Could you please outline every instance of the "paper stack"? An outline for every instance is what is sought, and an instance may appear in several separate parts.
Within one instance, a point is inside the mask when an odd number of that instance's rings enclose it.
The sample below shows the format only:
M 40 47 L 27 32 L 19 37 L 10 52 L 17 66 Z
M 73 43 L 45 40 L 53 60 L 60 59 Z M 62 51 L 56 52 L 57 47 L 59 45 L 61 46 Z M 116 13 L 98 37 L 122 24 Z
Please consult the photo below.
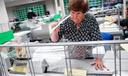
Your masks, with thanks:
M 64 75 L 67 76 L 86 76 L 87 71 L 83 69 L 78 69 L 72 68 L 71 72 L 69 69 L 67 74 L 67 69 L 65 69 Z M 71 75 L 71 73 L 72 73 L 72 74 Z

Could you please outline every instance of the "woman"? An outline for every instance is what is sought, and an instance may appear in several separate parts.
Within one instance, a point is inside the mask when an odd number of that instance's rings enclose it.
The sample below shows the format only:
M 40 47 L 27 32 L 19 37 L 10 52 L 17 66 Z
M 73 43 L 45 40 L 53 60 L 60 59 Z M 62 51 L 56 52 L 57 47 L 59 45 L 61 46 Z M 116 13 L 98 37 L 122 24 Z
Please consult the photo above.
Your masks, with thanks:
M 56 28 L 51 34 L 51 41 L 56 42 L 58 41 L 63 37 L 69 41 L 71 42 L 86 41 L 94 41 L 101 40 L 100 32 L 99 29 L 98 24 L 96 20 L 91 14 L 87 13 L 88 9 L 88 2 L 85 0 L 69 0 L 69 8 L 70 14 L 71 16 L 64 21 L 60 26 L 61 27 Z M 88 48 L 87 50 L 88 47 L 82 46 L 77 46 L 72 49 L 74 49 L 73 52 L 72 56 L 75 58 L 80 59 L 85 58 L 88 54 L 89 56 L 89 51 L 87 52 Z M 106 67 L 104 65 L 101 58 L 96 57 L 96 60 L 94 64 L 96 69 L 104 70 L 102 69 Z M 57 24 L 59 22 L 55 22 L 49 25 L 52 27 L 53 29 Z

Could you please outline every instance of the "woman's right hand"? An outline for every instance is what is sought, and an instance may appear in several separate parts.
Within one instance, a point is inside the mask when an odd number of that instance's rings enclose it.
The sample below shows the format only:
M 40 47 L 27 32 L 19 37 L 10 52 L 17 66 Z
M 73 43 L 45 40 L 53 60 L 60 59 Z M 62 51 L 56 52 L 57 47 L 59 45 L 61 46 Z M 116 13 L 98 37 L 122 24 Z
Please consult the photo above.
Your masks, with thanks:
M 60 28 L 58 26 L 56 29 L 56 27 L 59 22 L 55 21 L 57 22 L 53 22 L 49 24 L 50 26 L 50 34 L 54 33 L 58 33 L 60 30 Z M 55 28 L 55 29 L 54 30 L 54 28 Z
M 49 28 L 50 33 L 51 41 L 55 42 L 58 41 L 59 38 L 58 33 L 60 30 L 59 26 L 58 28 L 57 26 L 58 22 L 53 22 L 49 24 L 50 30 Z

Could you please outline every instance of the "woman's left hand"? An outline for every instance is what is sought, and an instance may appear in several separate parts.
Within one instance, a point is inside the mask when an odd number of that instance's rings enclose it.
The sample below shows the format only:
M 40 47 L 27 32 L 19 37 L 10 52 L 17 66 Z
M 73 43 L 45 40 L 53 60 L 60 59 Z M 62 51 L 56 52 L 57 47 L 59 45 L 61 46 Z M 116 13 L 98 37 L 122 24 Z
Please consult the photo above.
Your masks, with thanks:
M 107 69 L 103 62 L 101 58 L 96 58 L 95 62 L 90 65 L 95 66 L 95 69 L 98 70 L 99 69 L 100 70 L 104 70 L 105 68 L 108 72 L 110 70 L 108 69 Z

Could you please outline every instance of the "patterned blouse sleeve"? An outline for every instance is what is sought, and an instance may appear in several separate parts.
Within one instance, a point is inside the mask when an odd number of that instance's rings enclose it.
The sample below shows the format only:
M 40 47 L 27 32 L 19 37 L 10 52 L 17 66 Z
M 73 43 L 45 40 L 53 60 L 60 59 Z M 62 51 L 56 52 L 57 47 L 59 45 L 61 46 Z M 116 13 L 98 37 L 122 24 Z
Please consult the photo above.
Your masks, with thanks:
M 92 16 L 92 17 L 91 21 L 92 19 L 91 25 L 91 29 L 92 29 L 91 33 L 92 41 L 102 40 L 100 32 L 98 23 L 95 17 Z

